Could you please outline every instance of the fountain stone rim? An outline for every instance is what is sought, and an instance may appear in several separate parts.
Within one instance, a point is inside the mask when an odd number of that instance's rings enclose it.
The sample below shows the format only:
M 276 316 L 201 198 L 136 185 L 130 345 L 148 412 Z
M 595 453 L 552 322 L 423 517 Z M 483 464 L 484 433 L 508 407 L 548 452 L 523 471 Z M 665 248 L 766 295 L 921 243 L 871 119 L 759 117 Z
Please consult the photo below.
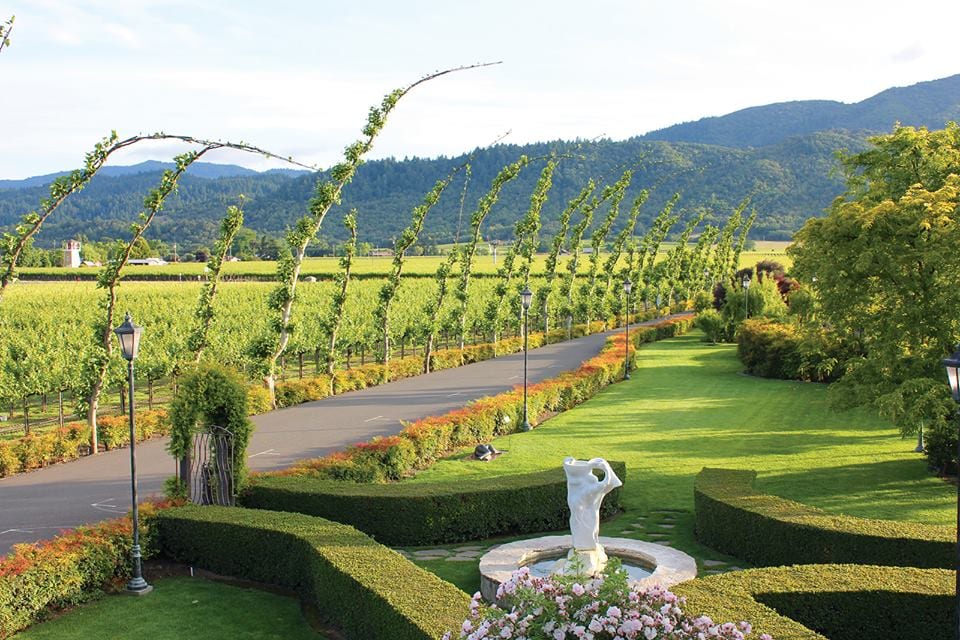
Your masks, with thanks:
M 566 554 L 572 548 L 572 535 L 553 535 L 515 541 L 494 547 L 481 557 L 479 567 L 481 575 L 481 595 L 489 602 L 495 602 L 497 588 L 518 570 L 543 558 Z M 635 561 L 653 567 L 653 574 L 640 580 L 630 580 L 632 586 L 643 587 L 659 585 L 665 588 L 695 578 L 698 572 L 695 559 L 682 551 L 663 545 L 627 538 L 600 537 L 599 541 L 608 555 Z

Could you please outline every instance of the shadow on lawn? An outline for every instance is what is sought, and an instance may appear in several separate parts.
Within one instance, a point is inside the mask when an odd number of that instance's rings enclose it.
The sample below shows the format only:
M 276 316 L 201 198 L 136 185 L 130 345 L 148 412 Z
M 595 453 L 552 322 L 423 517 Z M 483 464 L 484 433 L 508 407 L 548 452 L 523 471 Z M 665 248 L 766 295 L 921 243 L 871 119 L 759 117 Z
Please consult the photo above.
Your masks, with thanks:
M 931 522 L 930 517 L 925 517 L 925 512 L 933 513 L 943 508 L 945 497 L 952 496 L 955 490 L 951 484 L 931 482 L 931 476 L 919 455 L 917 459 L 910 458 L 844 465 L 763 475 L 758 480 L 756 490 L 814 505 L 832 512 L 864 517 L 881 512 L 880 518 L 921 522 Z

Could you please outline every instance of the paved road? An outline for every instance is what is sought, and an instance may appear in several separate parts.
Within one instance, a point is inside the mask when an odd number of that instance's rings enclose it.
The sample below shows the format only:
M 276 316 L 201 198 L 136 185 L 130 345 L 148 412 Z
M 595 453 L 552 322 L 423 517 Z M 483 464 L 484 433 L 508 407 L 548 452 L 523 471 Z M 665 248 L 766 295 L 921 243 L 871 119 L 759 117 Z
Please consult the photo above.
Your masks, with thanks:
M 261 471 L 287 467 L 297 459 L 320 456 L 375 436 L 398 433 L 401 423 L 463 407 L 469 400 L 502 392 L 522 383 L 522 353 L 381 385 L 267 413 L 253 418 L 256 428 L 248 450 L 250 469 Z M 59 530 L 124 514 L 129 508 L 129 449 L 121 449 L 0 480 L 0 554 L 5 554 L 13 543 L 33 541 L 54 536 Z M 529 351 L 528 378 L 533 383 L 577 367 L 583 361 L 598 353 L 609 333 L 605 332 Z M 166 438 L 137 444 L 139 489 L 142 497 L 161 493 L 164 479 L 175 473 L 174 461 L 165 450 Z

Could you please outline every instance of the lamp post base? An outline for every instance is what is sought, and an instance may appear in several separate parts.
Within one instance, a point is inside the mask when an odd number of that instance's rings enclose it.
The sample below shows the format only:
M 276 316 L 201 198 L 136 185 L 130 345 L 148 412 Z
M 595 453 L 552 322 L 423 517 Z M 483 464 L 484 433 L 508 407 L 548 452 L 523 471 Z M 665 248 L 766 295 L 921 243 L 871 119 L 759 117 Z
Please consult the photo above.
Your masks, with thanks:
M 141 577 L 132 579 L 128 582 L 125 591 L 128 595 L 141 596 L 148 594 L 153 590 L 153 586 L 149 584 Z
M 532 430 L 532 427 L 529 422 L 525 421 L 524 422 L 520 427 L 520 431 L 523 432 L 527 432 Z

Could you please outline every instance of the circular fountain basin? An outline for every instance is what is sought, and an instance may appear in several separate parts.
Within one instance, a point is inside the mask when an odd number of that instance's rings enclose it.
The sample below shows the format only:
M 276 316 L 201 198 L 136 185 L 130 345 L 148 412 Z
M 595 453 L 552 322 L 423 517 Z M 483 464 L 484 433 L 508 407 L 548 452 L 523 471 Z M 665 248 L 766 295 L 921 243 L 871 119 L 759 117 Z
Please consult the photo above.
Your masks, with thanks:
M 489 602 L 496 602 L 496 589 L 522 567 L 528 567 L 532 574 L 544 576 L 549 574 L 557 559 L 564 557 L 572 546 L 572 535 L 560 536 L 546 536 L 513 542 L 494 547 L 480 558 L 481 594 Z M 666 546 L 632 539 L 600 537 L 599 541 L 608 556 L 620 558 L 630 577 L 630 583 L 635 586 L 644 587 L 655 585 L 666 587 L 695 578 L 697 574 L 696 561 L 686 553 Z

